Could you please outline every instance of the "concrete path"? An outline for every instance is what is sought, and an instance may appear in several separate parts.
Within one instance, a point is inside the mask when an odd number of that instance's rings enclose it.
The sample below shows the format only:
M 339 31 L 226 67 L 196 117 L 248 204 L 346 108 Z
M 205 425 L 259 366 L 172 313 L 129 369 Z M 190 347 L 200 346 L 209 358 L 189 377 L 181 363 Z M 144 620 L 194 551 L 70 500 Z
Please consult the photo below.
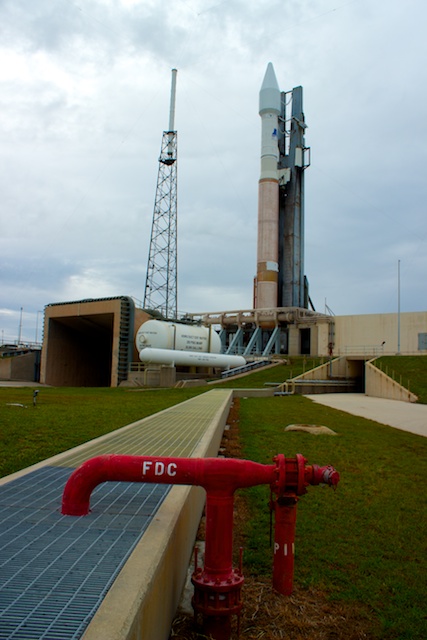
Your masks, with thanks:
M 418 404 L 367 396 L 363 394 L 341 393 L 343 394 L 318 394 L 305 396 L 316 402 L 355 415 L 370 419 L 380 423 L 426 437 L 427 435 L 427 404 Z
M 46 387 L 51 386 L 31 381 L 12 381 L 0 380 L 0 387 L 31 387 L 29 388 L 36 387 Z

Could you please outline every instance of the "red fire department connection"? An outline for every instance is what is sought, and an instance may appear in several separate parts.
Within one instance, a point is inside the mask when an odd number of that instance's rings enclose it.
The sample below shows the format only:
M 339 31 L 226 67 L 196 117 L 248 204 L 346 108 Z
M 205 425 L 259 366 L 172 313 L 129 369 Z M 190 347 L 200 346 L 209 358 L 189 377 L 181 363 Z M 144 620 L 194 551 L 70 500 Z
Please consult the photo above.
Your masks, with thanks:
M 91 492 L 99 484 L 106 481 L 143 482 L 165 484 L 198 485 L 206 489 L 206 520 L 205 565 L 201 568 L 196 566 L 192 579 L 195 588 L 193 600 L 194 615 L 201 614 L 203 621 L 203 633 L 218 640 L 229 640 L 231 633 L 231 622 L 233 614 L 239 617 L 242 608 L 241 591 L 244 578 L 240 567 L 235 570 L 232 566 L 233 511 L 234 493 L 236 489 L 268 483 L 271 490 L 271 508 L 275 515 L 273 586 L 277 591 L 285 595 L 291 595 L 293 580 L 296 508 L 299 497 L 307 492 L 306 486 L 324 484 L 336 486 L 339 481 L 339 473 L 331 466 L 308 465 L 306 460 L 300 453 L 294 458 L 287 458 L 281 453 L 273 459 L 274 465 L 265 465 L 241 459 L 153 457 L 120 455 L 111 454 L 89 459 L 73 472 L 64 489 L 61 512 L 65 515 L 81 516 L 89 513 Z

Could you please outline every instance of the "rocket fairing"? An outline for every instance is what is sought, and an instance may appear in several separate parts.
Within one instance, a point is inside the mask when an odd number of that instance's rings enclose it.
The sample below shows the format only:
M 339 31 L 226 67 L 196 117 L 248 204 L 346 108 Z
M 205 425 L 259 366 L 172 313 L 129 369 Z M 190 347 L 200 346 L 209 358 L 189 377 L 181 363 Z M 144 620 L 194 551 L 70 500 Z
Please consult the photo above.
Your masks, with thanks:
M 278 120 L 281 110 L 281 94 L 271 61 L 267 67 L 259 96 L 259 112 L 262 122 L 261 145 L 261 169 L 259 183 L 258 208 L 258 236 L 257 259 L 257 272 L 255 290 L 255 308 L 277 308 L 278 293 L 279 251 L 279 191 L 278 168 L 279 153 L 278 140 Z

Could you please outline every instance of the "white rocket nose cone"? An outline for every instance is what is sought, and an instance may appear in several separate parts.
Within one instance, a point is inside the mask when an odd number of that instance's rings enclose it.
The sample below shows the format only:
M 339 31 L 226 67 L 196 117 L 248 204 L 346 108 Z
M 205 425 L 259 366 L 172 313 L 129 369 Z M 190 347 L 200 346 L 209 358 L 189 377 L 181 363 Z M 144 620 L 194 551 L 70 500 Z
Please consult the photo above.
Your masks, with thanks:
M 262 115 L 262 113 L 269 112 L 280 114 L 281 106 L 281 96 L 280 91 L 274 70 L 272 63 L 269 61 L 259 95 L 259 114 Z

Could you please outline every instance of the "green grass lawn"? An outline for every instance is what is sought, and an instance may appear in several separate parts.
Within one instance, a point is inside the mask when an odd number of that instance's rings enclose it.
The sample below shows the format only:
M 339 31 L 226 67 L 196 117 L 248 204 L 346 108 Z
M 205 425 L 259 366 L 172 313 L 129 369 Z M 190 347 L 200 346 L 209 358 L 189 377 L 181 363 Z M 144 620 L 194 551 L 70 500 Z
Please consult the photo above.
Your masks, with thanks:
M 299 502 L 297 525 L 295 583 L 302 587 L 313 585 L 322 590 L 332 599 L 363 607 L 372 622 L 372 638 L 391 640 L 419 640 L 427 638 L 426 627 L 426 515 L 427 439 L 316 404 L 301 396 L 240 399 L 240 431 L 245 458 L 268 464 L 276 453 L 283 453 L 289 457 L 301 452 L 311 463 L 334 465 L 342 476 L 336 492 L 324 487 L 311 487 Z M 32 406 L 32 388 L 0 388 L 0 476 L 5 475 L 206 391 L 206 387 L 191 389 L 149 390 L 119 389 L 69 389 L 41 388 L 36 407 Z M 247 524 L 245 563 L 255 574 L 271 576 L 272 558 L 269 542 L 268 487 L 258 487 L 246 491 L 253 516 Z M 284 427 L 292 422 L 326 425 L 340 434 L 336 437 L 320 436 L 284 431 Z M 284 366 L 264 372 L 257 372 L 243 381 L 246 387 L 283 380 Z M 25 404 L 27 408 L 11 406 L 15 403 Z
M 304 586 L 313 585 L 329 593 L 329 597 L 350 603 L 366 605 L 366 611 L 371 611 L 374 637 L 412 640 L 426 638 L 426 576 L 427 538 L 426 523 L 427 505 L 425 482 L 427 471 L 427 442 L 425 438 L 404 432 L 316 404 L 301 396 L 253 399 L 242 399 L 240 428 L 244 457 L 267 464 L 276 453 L 283 453 L 289 457 L 301 452 L 311 463 L 335 465 L 342 476 L 337 492 L 325 487 L 310 487 L 299 503 L 297 525 L 295 583 Z M 265 486 L 248 490 L 251 512 L 254 516 L 248 524 L 248 548 L 245 553 L 246 563 L 255 572 L 271 576 L 272 559 L 268 532 L 269 528 L 268 491 Z M 299 432 L 284 432 L 285 426 L 292 423 L 305 423 L 325 425 L 337 432 L 338 436 L 315 436 Z
M 176 404 L 203 392 L 206 388 L 186 389 L 148 390 L 97 388 L 40 388 L 35 408 L 33 405 L 33 389 L 29 388 L 0 387 L 0 477 L 4 476 L 87 441 Z M 13 405 L 23 404 L 25 408 Z
M 198 387 L 185 389 L 73 388 L 40 387 L 35 406 L 33 408 L 33 389 L 29 387 L 0 387 L 0 477 L 4 476 L 125 425 L 162 410 L 206 391 L 209 387 Z M 319 362 L 314 359 L 296 358 L 271 369 L 257 371 L 234 382 L 227 380 L 218 386 L 232 388 L 242 387 L 263 388 L 265 382 L 282 382 L 292 375 L 298 375 Z

